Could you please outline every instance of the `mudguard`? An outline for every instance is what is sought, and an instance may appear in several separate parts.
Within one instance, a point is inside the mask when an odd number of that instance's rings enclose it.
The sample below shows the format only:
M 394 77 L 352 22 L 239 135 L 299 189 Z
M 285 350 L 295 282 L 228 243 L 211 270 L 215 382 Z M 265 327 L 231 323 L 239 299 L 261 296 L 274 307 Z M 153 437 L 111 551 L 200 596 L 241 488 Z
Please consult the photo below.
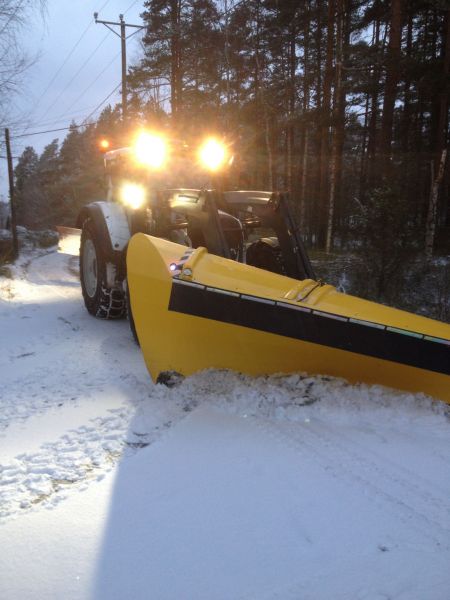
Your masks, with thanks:
M 98 239 L 102 245 L 102 249 L 105 256 L 112 261 L 116 261 L 118 253 L 121 253 L 125 249 L 130 237 L 130 228 L 124 207 L 116 203 L 105 201 L 97 201 L 83 207 L 77 219 L 77 227 L 81 228 L 84 221 L 88 218 L 92 219 L 98 232 Z
M 137 234 L 129 241 L 127 264 L 132 309 L 139 340 L 148 369 L 155 382 L 160 372 L 173 371 L 187 375 L 206 368 L 225 368 L 256 375 L 274 373 L 303 372 L 341 377 L 353 382 L 378 384 L 414 392 L 422 392 L 450 403 L 450 325 L 340 293 L 333 286 L 324 285 L 311 279 L 297 280 L 209 254 L 205 248 L 192 249 L 143 234 Z

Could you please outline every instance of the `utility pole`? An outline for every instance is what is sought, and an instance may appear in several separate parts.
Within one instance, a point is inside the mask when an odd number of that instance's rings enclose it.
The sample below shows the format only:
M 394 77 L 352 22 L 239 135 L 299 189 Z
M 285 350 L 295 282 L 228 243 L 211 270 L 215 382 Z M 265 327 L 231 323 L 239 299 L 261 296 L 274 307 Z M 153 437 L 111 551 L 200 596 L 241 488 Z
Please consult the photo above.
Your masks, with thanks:
M 9 187 L 10 204 L 11 220 L 11 229 L 13 240 L 13 246 L 14 260 L 18 255 L 18 242 L 17 231 L 16 216 L 14 198 L 14 186 L 13 167 L 11 150 L 9 129 L 5 127 L 5 142 L 6 148 L 8 169 Z
M 119 22 L 113 22 L 101 20 L 98 19 L 98 14 L 96 11 L 94 14 L 95 23 L 103 24 L 111 31 L 121 39 L 122 79 L 122 117 L 124 122 L 126 120 L 127 112 L 127 74 L 126 51 L 126 40 L 140 30 L 144 29 L 146 27 L 144 26 L 126 23 L 124 20 L 124 14 L 119 14 Z M 128 27 L 138 30 L 127 36 L 126 35 L 126 28 Z M 110 26 L 116 26 L 120 27 L 120 34 L 114 29 Z

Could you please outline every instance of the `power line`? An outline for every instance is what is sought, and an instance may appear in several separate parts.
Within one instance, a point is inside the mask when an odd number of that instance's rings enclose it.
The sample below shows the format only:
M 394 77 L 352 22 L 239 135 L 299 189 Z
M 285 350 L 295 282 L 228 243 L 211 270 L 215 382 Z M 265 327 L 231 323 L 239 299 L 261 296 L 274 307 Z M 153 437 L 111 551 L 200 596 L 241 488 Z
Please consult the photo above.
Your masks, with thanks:
M 76 99 L 76 100 L 72 102 L 70 106 L 66 110 L 70 111 L 72 107 L 78 103 L 79 101 L 99 79 L 103 74 L 116 60 L 120 54 L 120 52 L 119 51 L 112 59 L 103 69 L 91 82 Z
M 81 128 L 86 127 L 86 123 L 91 116 L 117 91 L 121 84 L 120 82 L 96 107 L 83 121 L 80 125 L 73 124 L 69 126 L 65 127 L 32 132 L 14 135 L 11 139 L 15 139 L 22 138 L 32 136 L 69 130 L 73 128 Z
M 30 116 L 34 113 L 41 102 L 43 98 L 50 88 L 56 79 L 59 74 L 67 63 L 83 39 L 90 28 L 93 24 L 93 21 L 90 21 L 88 25 L 83 32 L 79 38 L 75 43 L 60 66 L 52 77 L 44 90 L 40 95 L 32 110 L 27 114 Z M 106 7 L 110 0 L 106 0 L 102 7 L 102 9 Z
M 88 57 L 75 74 L 68 83 L 58 95 L 51 105 L 47 109 L 41 117 L 44 118 L 48 113 L 56 104 L 59 100 L 64 94 L 76 78 L 83 69 L 93 57 L 106 40 L 109 35 L 109 31 L 105 36 L 100 42 L 92 53 Z
M 93 21 L 90 21 L 88 25 L 68 54 L 65 59 L 48 84 L 37 103 L 38 105 L 43 95 L 47 92 L 51 85 L 55 80 L 58 75 L 59 74 L 83 39 L 87 32 L 93 24 Z M 106 0 L 106 1 L 102 7 L 101 10 L 106 7 L 107 4 L 109 4 L 110 0 Z
M 87 111 L 92 109 L 94 105 L 90 105 L 78 110 L 62 115 L 56 119 L 41 121 L 30 123 L 30 121 L 12 121 L 3 127 L 8 127 L 11 129 L 23 127 L 27 126 L 27 129 L 33 127 L 45 127 L 53 125 L 56 125 L 61 122 L 65 122 L 70 119 L 75 119 L 81 114 L 85 114 Z
M 56 132 L 69 130 L 72 126 L 73 127 L 77 128 L 82 126 L 80 125 L 72 125 L 68 127 L 57 128 L 41 131 L 32 132 L 20 134 L 12 136 L 12 139 L 15 139 L 43 134 Z
M 62 63 L 48 83 L 46 87 L 37 100 L 32 111 L 27 115 L 31 116 L 36 110 L 43 98 L 50 88 L 84 38 L 93 23 L 92 21 L 91 21 L 73 46 Z M 78 70 L 55 99 L 40 117 L 41 121 L 57 103 L 85 67 L 90 61 L 106 40 L 109 34 L 107 33 L 87 59 L 84 62 Z M 94 82 L 88 86 L 75 102 L 70 105 L 67 111 L 69 111 L 76 103 L 92 86 L 96 82 Z M 134 0 L 123 13 L 125 14 L 128 12 L 137 4 L 139 0 Z M 97 77 L 101 76 L 114 61 L 116 56 L 101 72 Z M 102 10 L 109 4 L 110 0 L 106 0 L 99 10 Z M 32 125 L 26 125 L 26 132 Z
M 97 106 L 84 120 L 81 125 L 81 126 L 88 121 L 95 112 L 112 96 L 118 89 L 121 85 L 121 81 L 105 99 L 100 102 Z
M 135 0 L 124 12 L 123 15 L 124 15 L 136 5 L 139 0 Z M 100 12 L 101 8 L 99 11 Z
M 42 99 L 58 76 L 61 71 L 67 63 L 70 58 L 73 54 L 76 49 L 81 42 L 88 31 L 93 24 L 94 23 L 90 22 L 78 40 L 72 48 L 68 55 L 59 68 L 55 73 L 40 96 L 34 107 L 33 112 L 36 110 Z

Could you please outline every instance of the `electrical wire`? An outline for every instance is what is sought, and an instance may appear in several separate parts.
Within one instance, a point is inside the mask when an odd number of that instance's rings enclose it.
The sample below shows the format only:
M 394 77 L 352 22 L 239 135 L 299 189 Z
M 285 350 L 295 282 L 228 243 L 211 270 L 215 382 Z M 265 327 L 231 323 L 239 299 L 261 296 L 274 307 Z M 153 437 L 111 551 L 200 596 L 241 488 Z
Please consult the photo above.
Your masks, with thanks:
M 32 111 L 27 115 L 31 116 L 60 73 L 83 39 L 93 23 L 90 22 L 69 52 L 63 62 L 52 77 L 44 90 L 41 94 Z M 107 32 L 105 36 L 100 42 L 88 58 L 80 67 L 64 88 L 41 116 L 42 120 L 56 104 L 106 40 L 110 32 Z M 69 112 L 72 107 L 81 99 L 94 84 L 103 73 L 107 70 L 120 54 L 119 52 L 105 67 L 89 85 L 84 89 L 75 102 L 70 105 L 67 110 Z M 15 138 L 20 137 L 26 137 L 29 135 L 34 135 L 68 130 L 70 128 L 56 128 L 27 133 L 31 125 L 28 121 L 22 124 L 26 127 L 24 133 L 14 136 Z M 83 122 L 86 122 L 114 93 L 120 86 L 120 82 L 106 98 L 99 103 Z M 43 124 L 48 123 L 57 123 L 63 119 L 63 114 L 55 120 L 47 121 L 39 121 Z M 136 5 L 139 0 L 134 0 L 128 7 L 123 14 L 127 13 Z M 110 0 L 106 0 L 98 11 L 100 12 L 109 4 Z M 14 126 L 20 125 L 20 122 L 15 122 Z M 77 114 L 82 111 L 76 111 Z
M 121 85 L 120 83 L 114 87 L 114 88 L 96 107 L 83 121 L 80 125 L 73 124 L 66 127 L 50 129 L 19 134 L 15 135 L 11 135 L 11 139 L 15 139 L 27 137 L 44 134 L 57 132 L 70 130 L 72 128 L 79 128 L 86 127 L 86 123 L 97 110 L 114 94 Z
M 83 39 L 90 28 L 94 22 L 90 22 L 78 40 L 72 48 L 68 55 L 54 75 L 51 79 L 35 104 L 33 111 L 34 113 L 38 106 L 49 89 L 54 82 L 61 71 L 67 63 L 70 58 Z
M 29 118 L 36 110 L 45 95 L 71 57 L 82 41 L 90 28 L 93 24 L 92 19 L 79 38 L 72 47 L 60 66 L 50 80 L 44 90 L 40 95 L 38 99 L 34 104 L 33 108 L 28 114 Z M 111 0 L 106 0 L 100 9 L 101 10 L 107 6 Z M 43 116 L 45 116 L 46 112 Z
M 98 109 L 102 107 L 105 102 L 120 88 L 121 84 L 121 82 L 119 82 L 119 83 L 106 98 L 103 99 L 96 107 L 84 120 L 80 126 L 83 126 L 95 113 Z
M 15 139 L 32 136 L 56 132 L 69 130 L 72 126 L 77 128 L 81 126 L 76 125 L 72 125 L 68 127 L 57 128 L 41 131 L 31 132 L 14 135 L 11 136 L 11 139 Z
M 77 118 L 80 114 L 85 114 L 87 111 L 92 109 L 94 105 L 90 105 L 78 110 L 62 115 L 56 119 L 47 120 L 33 123 L 33 127 L 45 127 L 49 126 L 56 125 L 61 122 L 67 122 L 67 120 L 73 120 Z M 24 127 L 31 127 L 28 121 L 13 121 L 8 124 L 3 126 L 10 129 L 14 129 Z
M 79 128 L 84 127 L 86 123 L 104 104 L 117 90 L 121 84 L 120 82 L 94 109 L 83 121 L 80 125 L 73 124 L 68 127 L 55 128 L 36 131 L 32 132 L 27 132 L 31 125 L 28 125 L 24 133 L 12 136 L 14 139 L 63 131 L 68 131 L 71 127 Z M 75 51 L 92 25 L 90 22 L 87 27 L 83 32 L 66 57 L 61 65 L 53 76 L 38 100 L 30 116 L 42 99 L 63 68 Z M 110 33 L 108 32 L 85 62 L 81 66 L 62 91 L 42 115 L 43 119 L 55 105 L 62 96 L 105 41 Z M 98 79 L 111 65 L 120 55 L 120 51 L 106 66 L 89 85 L 76 100 L 67 110 L 77 103 L 82 96 L 91 88 Z M 139 0 L 134 0 L 123 13 L 124 15 L 135 6 Z M 226 11 L 228 13 L 244 2 L 244 0 L 240 0 L 239 2 Z M 107 0 L 99 10 L 102 10 L 111 0 Z M 165 97 L 157 103 L 162 103 L 166 101 Z M 55 123 L 59 121 L 46 121 L 49 123 Z M 62 120 L 64 116 L 60 116 L 57 120 Z M 219 17 L 224 16 L 225 12 L 222 12 Z M 76 111 L 77 114 L 82 111 Z M 45 120 L 42 124 L 46 123 Z
M 67 109 L 69 112 L 73 106 L 75 106 L 92 87 L 99 79 L 103 74 L 117 59 L 121 54 L 120 50 L 112 59 L 102 70 L 81 93 L 71 104 Z
M 68 83 L 58 95 L 56 98 L 47 109 L 41 116 L 42 120 L 56 104 L 65 93 L 76 78 L 93 57 L 106 40 L 110 34 L 109 30 L 105 36 L 100 42 L 92 53 L 88 57 L 77 71 Z
M 123 15 L 124 15 L 136 5 L 139 0 L 135 0 L 124 12 Z
M 48 113 L 56 104 L 61 97 L 67 90 L 79 74 L 92 58 L 101 46 L 106 40 L 109 34 L 109 30 L 108 32 L 85 62 L 81 66 L 79 69 L 61 92 L 47 110 L 41 117 L 41 118 L 45 117 Z M 120 52 L 114 57 L 99 74 L 92 83 L 88 85 L 85 89 L 79 96 L 67 109 L 69 112 L 71 109 L 84 95 L 95 83 L 98 79 L 111 65 L 116 59 Z M 125 10 L 124 14 L 133 8 L 137 4 L 138 0 L 136 0 Z M 107 0 L 99 10 L 99 12 L 108 4 L 110 0 Z M 91 22 L 86 31 L 92 24 Z

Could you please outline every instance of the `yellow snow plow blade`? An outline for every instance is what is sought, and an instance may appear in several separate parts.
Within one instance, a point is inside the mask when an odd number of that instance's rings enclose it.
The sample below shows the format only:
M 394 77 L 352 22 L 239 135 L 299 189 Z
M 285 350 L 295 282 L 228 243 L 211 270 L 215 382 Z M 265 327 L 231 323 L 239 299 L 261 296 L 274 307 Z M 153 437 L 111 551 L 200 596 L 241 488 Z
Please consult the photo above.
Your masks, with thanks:
M 341 377 L 350 381 L 384 385 L 414 392 L 422 392 L 450 403 L 450 325 L 391 308 L 337 292 L 333 286 L 321 284 L 310 279 L 300 281 L 209 254 L 205 248 L 193 249 L 139 233 L 131 239 L 128 250 L 127 265 L 132 311 L 139 340 L 148 369 L 155 382 L 161 372 L 172 371 L 187 375 L 206 368 L 224 368 L 255 375 L 274 373 L 303 372 Z

